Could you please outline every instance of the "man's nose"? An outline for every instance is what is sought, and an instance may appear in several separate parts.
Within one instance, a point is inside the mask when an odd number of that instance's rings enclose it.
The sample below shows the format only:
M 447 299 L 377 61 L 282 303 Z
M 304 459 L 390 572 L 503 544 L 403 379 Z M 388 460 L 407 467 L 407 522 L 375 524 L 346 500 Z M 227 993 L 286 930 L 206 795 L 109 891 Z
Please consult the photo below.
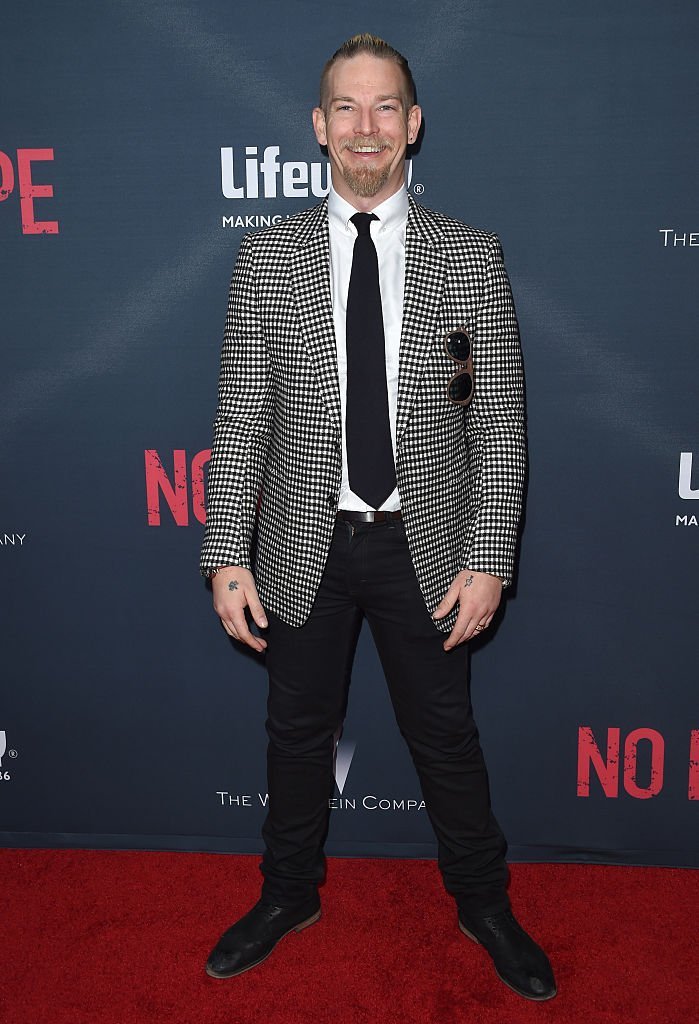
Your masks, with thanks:
M 357 110 L 356 128 L 357 134 L 367 135 L 371 135 L 375 133 L 377 129 L 374 111 L 370 108 Z

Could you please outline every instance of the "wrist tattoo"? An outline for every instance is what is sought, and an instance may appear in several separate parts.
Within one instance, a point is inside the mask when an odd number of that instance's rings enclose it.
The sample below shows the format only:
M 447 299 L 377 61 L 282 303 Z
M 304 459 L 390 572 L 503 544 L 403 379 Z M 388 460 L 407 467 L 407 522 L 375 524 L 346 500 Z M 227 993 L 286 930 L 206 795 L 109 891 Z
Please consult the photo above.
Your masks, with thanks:
M 474 579 L 473 575 L 469 575 L 466 580 L 464 584 L 464 587 L 470 587 L 472 584 Z
M 228 586 L 229 591 L 234 591 L 238 589 L 238 585 L 239 585 L 237 580 L 231 580 L 228 585 Z

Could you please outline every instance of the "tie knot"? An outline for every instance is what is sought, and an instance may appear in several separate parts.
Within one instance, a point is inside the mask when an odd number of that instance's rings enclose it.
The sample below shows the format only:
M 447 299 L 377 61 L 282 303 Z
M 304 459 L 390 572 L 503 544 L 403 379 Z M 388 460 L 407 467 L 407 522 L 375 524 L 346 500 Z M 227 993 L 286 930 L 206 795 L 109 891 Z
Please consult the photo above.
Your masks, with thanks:
M 365 236 L 370 235 L 370 225 L 371 221 L 380 219 L 374 214 L 359 212 L 353 215 L 350 219 L 356 228 L 358 236 Z

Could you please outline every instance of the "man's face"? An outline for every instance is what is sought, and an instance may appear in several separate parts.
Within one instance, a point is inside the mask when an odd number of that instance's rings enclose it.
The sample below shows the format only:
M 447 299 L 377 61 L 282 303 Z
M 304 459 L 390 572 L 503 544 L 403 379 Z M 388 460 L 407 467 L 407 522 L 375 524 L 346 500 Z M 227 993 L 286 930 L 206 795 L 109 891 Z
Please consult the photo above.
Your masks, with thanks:
M 350 59 L 338 60 L 329 73 L 326 111 L 316 107 L 313 113 L 314 130 L 319 143 L 327 147 L 331 163 L 333 186 L 339 194 L 357 208 L 369 211 L 396 192 L 403 182 L 407 143 L 415 141 L 421 123 L 421 111 L 417 105 L 405 110 L 403 75 L 397 63 L 389 59 L 375 57 L 369 54 L 360 54 Z

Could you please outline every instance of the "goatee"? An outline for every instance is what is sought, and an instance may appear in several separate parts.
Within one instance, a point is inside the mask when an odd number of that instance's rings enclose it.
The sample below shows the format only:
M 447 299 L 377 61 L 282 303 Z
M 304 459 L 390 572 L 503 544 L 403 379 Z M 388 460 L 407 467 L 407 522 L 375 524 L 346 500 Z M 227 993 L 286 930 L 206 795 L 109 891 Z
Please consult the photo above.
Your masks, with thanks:
M 369 198 L 377 195 L 388 182 L 390 175 L 390 165 L 381 168 L 361 167 L 355 170 L 347 167 L 343 168 L 343 177 L 347 185 L 356 196 L 363 198 Z

